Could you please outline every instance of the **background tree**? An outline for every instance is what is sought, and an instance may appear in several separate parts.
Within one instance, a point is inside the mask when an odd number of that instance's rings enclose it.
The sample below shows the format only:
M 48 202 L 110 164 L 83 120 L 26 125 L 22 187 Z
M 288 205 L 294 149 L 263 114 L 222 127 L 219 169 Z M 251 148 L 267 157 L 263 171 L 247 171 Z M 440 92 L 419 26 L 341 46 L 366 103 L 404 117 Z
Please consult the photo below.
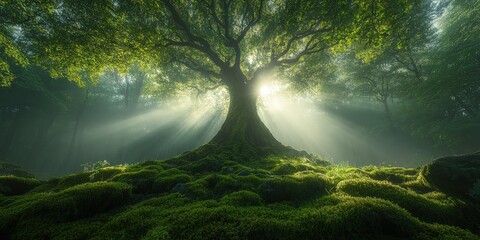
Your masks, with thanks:
M 427 78 L 415 87 L 410 89 L 409 104 L 406 108 L 412 126 L 416 134 L 435 143 L 438 147 L 447 147 L 454 152 L 457 147 L 467 147 L 472 151 L 479 147 L 475 143 L 480 130 L 478 113 L 480 109 L 480 36 L 480 1 L 468 1 L 455 0 L 447 2 L 443 13 L 437 21 L 438 37 L 433 43 L 430 52 L 426 57 L 430 60 L 426 66 L 428 73 Z M 410 107 L 415 104 L 416 108 Z

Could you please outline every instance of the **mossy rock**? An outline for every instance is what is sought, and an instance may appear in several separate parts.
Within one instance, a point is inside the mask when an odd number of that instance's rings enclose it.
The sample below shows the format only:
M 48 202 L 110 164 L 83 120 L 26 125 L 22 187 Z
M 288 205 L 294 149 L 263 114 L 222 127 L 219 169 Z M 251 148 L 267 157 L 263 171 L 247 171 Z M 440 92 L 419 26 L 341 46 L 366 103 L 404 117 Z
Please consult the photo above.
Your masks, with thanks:
M 42 183 L 37 179 L 12 176 L 0 176 L 0 194 L 7 195 L 16 195 L 23 194 L 27 192 L 40 185 Z
M 478 203 L 480 203 L 480 152 L 477 153 L 457 156 L 452 156 L 440 158 L 427 165 L 422 169 L 421 176 L 430 186 L 440 191 L 471 201 Z

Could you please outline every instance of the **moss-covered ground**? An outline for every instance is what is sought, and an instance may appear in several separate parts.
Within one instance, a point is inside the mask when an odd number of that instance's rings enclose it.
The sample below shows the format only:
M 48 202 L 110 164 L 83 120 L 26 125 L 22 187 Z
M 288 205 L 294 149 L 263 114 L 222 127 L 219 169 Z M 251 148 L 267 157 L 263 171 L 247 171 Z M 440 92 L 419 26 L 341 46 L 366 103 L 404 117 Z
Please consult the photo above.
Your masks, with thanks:
M 202 154 L 201 149 L 169 160 L 145 162 L 127 166 L 110 167 L 43 181 L 30 178 L 10 176 L 0 177 L 0 239 L 335 239 L 480 239 L 480 214 L 478 206 L 449 196 L 430 188 L 420 174 L 420 168 L 409 168 L 370 166 L 359 168 L 336 166 L 315 158 L 284 156 L 258 156 L 250 159 L 227 152 L 220 151 L 210 154 Z

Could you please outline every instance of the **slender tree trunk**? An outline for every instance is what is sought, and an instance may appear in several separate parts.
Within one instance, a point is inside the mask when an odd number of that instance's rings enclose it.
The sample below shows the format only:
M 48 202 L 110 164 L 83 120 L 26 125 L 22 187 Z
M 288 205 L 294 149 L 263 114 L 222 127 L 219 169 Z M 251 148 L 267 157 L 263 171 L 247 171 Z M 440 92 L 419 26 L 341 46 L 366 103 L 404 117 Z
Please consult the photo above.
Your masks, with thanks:
M 382 104 L 384 105 L 384 108 L 387 120 L 390 127 L 393 133 L 396 133 L 396 128 L 393 119 L 389 104 L 388 103 L 388 98 L 384 97 L 382 100 Z
M 77 138 L 78 132 L 80 128 L 81 120 L 83 117 L 84 112 L 87 105 L 89 92 L 88 88 L 85 93 L 83 101 L 79 108 L 75 117 L 75 123 L 69 147 L 66 155 L 66 159 L 69 161 L 73 155 L 73 154 L 75 150 L 75 145 Z

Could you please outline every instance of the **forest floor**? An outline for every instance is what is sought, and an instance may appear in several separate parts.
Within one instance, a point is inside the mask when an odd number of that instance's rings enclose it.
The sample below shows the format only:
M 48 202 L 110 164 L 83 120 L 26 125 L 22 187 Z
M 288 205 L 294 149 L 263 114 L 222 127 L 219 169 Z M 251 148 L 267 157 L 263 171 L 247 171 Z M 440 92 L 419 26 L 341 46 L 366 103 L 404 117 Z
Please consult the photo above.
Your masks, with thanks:
M 358 168 L 331 165 L 317 158 L 278 156 L 259 157 L 254 160 L 246 160 L 224 153 L 216 153 L 193 161 L 187 154 L 163 161 L 149 161 L 126 166 L 114 166 L 42 181 L 32 178 L 13 176 L 0 176 L 0 239 L 480 239 L 480 214 L 476 205 L 434 190 L 422 176 L 422 168 L 407 168 L 383 166 L 369 166 Z

